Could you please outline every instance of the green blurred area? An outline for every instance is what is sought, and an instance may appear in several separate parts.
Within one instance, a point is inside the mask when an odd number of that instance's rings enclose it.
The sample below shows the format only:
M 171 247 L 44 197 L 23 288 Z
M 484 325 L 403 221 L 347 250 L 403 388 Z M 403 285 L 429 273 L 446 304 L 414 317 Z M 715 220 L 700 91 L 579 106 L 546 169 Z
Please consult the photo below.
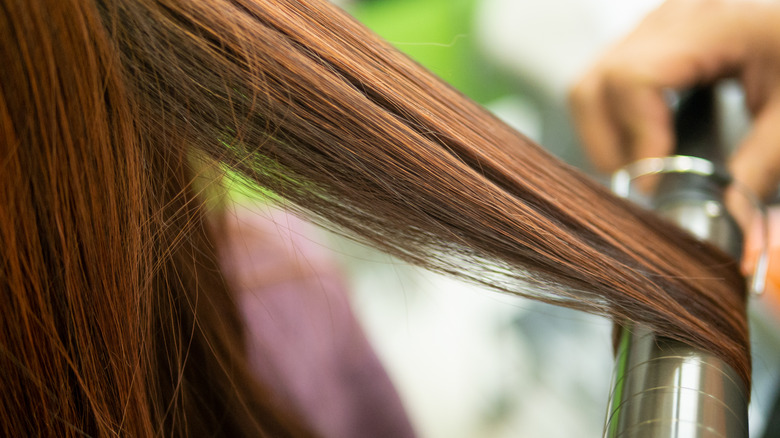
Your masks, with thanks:
M 483 104 L 492 101 L 509 93 L 509 81 L 491 67 L 487 65 L 480 55 L 476 45 L 472 23 L 476 0 L 364 0 L 349 5 L 346 9 L 359 20 L 402 51 L 471 98 Z

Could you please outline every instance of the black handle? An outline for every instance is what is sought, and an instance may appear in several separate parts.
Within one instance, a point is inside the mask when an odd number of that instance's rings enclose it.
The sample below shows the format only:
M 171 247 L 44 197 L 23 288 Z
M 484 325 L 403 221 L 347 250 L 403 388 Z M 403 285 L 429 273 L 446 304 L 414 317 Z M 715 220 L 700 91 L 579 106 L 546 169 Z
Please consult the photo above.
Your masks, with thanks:
M 725 170 L 725 151 L 719 135 L 717 111 L 714 86 L 698 86 L 680 94 L 677 103 L 671 107 L 674 111 L 675 145 L 674 154 L 692 156 L 708 160 L 714 164 L 716 169 L 715 175 L 705 176 L 694 174 L 665 174 L 657 188 L 654 202 L 655 208 L 661 208 L 670 203 L 686 200 L 705 200 L 709 199 L 721 201 L 726 187 L 731 182 Z
M 676 154 L 700 157 L 722 166 L 725 159 L 725 155 L 719 133 L 717 111 L 715 99 L 715 92 L 713 86 L 698 86 L 680 94 L 679 100 L 675 106 L 674 126 L 676 135 Z

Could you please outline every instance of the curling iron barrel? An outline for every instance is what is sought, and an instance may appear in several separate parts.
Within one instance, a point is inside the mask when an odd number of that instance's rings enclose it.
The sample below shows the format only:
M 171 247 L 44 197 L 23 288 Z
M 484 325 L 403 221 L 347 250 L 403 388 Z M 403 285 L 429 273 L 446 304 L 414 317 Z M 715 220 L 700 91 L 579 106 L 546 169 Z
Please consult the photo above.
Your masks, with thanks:
M 605 427 L 605 438 L 748 438 L 747 396 L 748 392 L 738 374 L 718 357 L 680 342 L 660 337 L 643 326 L 623 327 L 618 347 L 613 383 Z M 703 240 L 710 241 L 736 258 L 740 256 L 742 244 L 739 228 L 727 212 L 723 203 L 723 192 L 728 180 L 712 175 L 707 176 L 694 173 L 670 173 L 662 176 L 653 199 L 653 208 L 663 216 Z M 713 163 L 723 162 L 715 125 L 713 93 L 711 89 L 698 89 L 680 101 L 676 114 L 677 154 L 704 158 Z

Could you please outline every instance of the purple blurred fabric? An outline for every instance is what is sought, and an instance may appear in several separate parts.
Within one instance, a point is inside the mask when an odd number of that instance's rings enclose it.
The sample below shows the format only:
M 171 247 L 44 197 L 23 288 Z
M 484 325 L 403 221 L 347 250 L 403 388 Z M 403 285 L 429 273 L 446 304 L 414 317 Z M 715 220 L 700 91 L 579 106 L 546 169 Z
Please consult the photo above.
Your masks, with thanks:
M 271 387 L 282 400 L 298 412 L 323 438 L 414 437 L 415 433 L 396 391 L 353 314 L 343 279 L 329 251 L 306 237 L 318 233 L 313 226 L 285 212 L 266 206 L 256 208 L 238 207 L 226 217 L 226 238 L 220 249 L 224 272 L 237 294 L 239 306 L 245 318 L 248 331 L 250 361 L 260 379 Z

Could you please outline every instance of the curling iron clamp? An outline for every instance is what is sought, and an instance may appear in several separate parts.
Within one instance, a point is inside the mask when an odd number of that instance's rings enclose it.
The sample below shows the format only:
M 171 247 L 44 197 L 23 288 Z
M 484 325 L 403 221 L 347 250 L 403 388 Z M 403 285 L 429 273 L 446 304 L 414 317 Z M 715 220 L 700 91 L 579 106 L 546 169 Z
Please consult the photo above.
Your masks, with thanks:
M 646 327 L 634 325 L 623 328 L 617 349 L 616 362 L 604 433 L 606 438 L 748 438 L 748 392 L 737 372 L 718 357 L 678 341 L 657 336 Z M 753 195 L 733 183 L 723 169 L 723 154 L 716 126 L 714 93 L 712 88 L 698 88 L 680 98 L 676 105 L 675 125 L 678 156 L 640 160 L 619 171 L 613 176 L 612 189 L 617 195 L 637 200 L 700 239 L 708 241 L 739 260 L 742 249 L 742 236 L 739 228 L 726 210 L 723 198 L 724 189 L 731 184 L 764 216 L 763 206 Z M 767 249 L 764 248 L 749 286 L 753 294 L 763 292 L 767 266 Z M 659 174 L 654 196 L 638 195 L 631 185 L 640 176 Z M 768 234 L 763 220 L 764 237 Z

